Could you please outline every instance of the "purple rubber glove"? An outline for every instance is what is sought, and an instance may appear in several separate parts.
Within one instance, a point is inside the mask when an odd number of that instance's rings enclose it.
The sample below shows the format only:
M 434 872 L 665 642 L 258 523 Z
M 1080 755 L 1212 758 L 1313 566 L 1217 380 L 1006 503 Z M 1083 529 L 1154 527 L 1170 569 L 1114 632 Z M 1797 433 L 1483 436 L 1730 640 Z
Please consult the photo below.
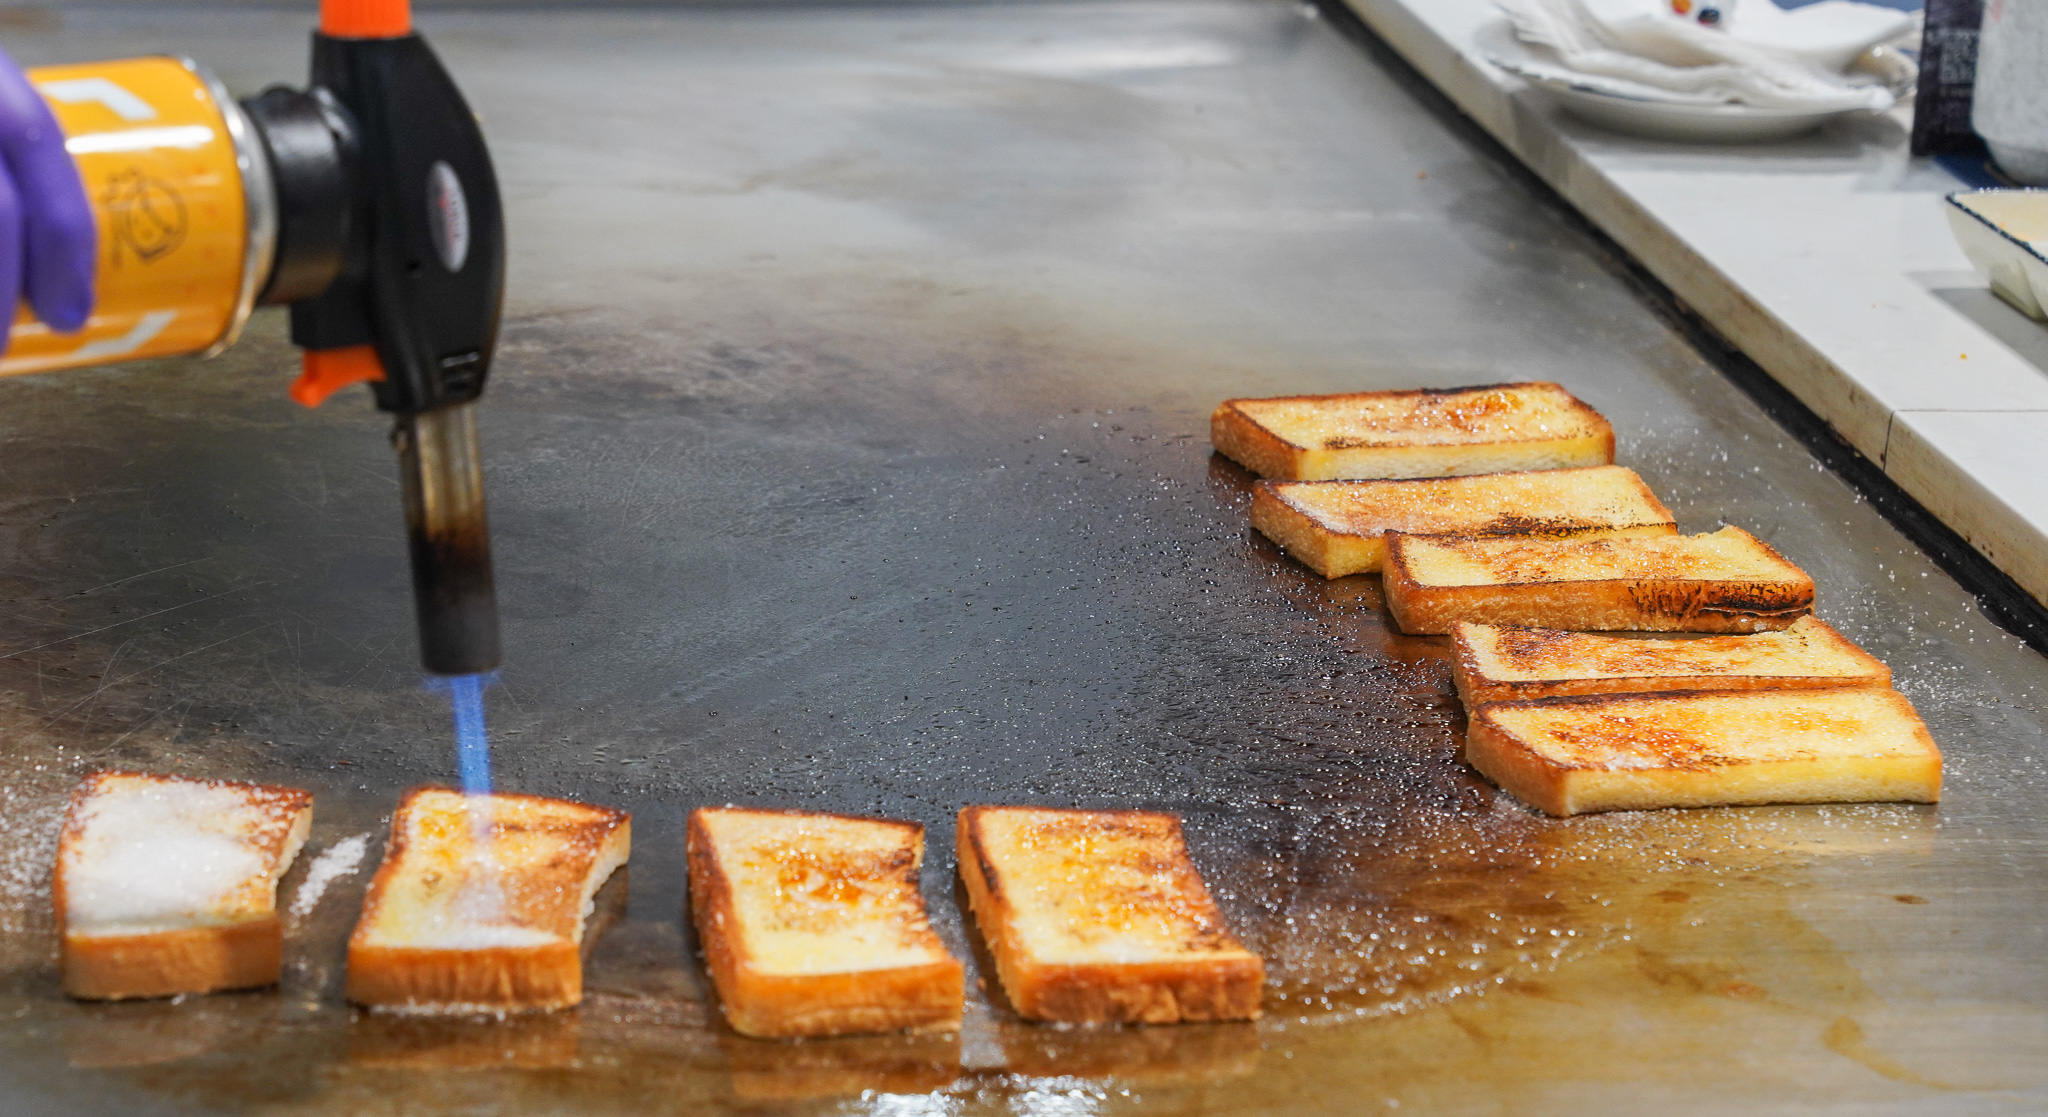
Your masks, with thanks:
M 5 351 L 5 332 L 11 328 L 16 302 L 24 296 L 37 317 L 57 331 L 72 332 L 84 325 L 92 309 L 97 248 L 96 222 L 75 163 L 65 147 L 65 138 L 48 106 L 11 58 L 0 50 L 0 268 L 0 353 Z

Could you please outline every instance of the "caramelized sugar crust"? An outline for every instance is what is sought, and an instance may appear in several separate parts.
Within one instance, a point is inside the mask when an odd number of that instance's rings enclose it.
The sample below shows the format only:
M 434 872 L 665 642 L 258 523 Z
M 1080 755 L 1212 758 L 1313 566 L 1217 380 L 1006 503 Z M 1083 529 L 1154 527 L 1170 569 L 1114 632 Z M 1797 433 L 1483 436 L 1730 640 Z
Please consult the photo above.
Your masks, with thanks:
M 1397 540 L 1398 557 L 1415 581 L 1425 585 L 1514 585 L 1566 581 L 1748 581 L 1778 583 L 1811 582 L 1806 573 L 1744 530 L 1730 526 L 1706 535 L 1616 538 L 1529 539 L 1514 537 L 1456 539 L 1409 536 Z
M 1303 449 L 1339 450 L 1391 446 L 1446 445 L 1573 438 L 1604 434 L 1609 426 L 1597 412 L 1552 382 L 1524 382 L 1471 387 L 1228 400 L 1221 406 L 1234 409 L 1290 445 Z
M 715 874 L 738 922 L 736 943 L 747 964 L 763 973 L 829 973 L 949 961 L 950 957 L 928 922 L 920 886 L 924 831 L 915 823 L 798 811 L 705 808 L 693 813 L 692 832 L 702 868 Z
M 1781 631 L 1753 635 L 1715 636 L 1681 640 L 1635 638 L 1537 628 L 1459 624 L 1457 638 L 1459 654 L 1474 677 L 1491 682 L 1532 682 L 1573 679 L 1711 676 L 1853 677 L 1875 684 L 1890 683 L 1889 669 L 1820 620 L 1807 615 Z
M 1230 932 L 1191 860 L 1176 815 L 1150 812 L 983 808 L 976 819 L 983 874 L 991 891 L 1009 906 L 1020 946 L 1036 961 L 1129 961 L 1133 951 L 1151 951 L 1162 957 L 1245 952 Z
M 1373 537 L 1388 531 L 1427 534 L 1509 535 L 1514 534 L 1562 534 L 1600 527 L 1673 523 L 1673 516 L 1633 471 L 1615 465 L 1583 468 L 1475 475 L 1450 478 L 1296 482 L 1263 481 L 1258 484 L 1329 531 L 1341 534 Z
M 1908 700 L 1890 689 L 1858 687 L 1824 690 L 1589 696 L 1482 705 L 1475 717 L 1555 768 L 1582 770 L 1656 770 L 1697 772 L 1743 765 L 1840 758 L 1940 755 Z
M 363 944 L 454 948 L 518 944 L 489 942 L 482 928 L 514 928 L 538 938 L 580 942 L 592 867 L 630 816 L 624 811 L 545 797 L 500 793 L 472 797 L 449 789 L 427 788 L 410 792 L 394 817 L 391 841 L 372 885 L 354 941 Z

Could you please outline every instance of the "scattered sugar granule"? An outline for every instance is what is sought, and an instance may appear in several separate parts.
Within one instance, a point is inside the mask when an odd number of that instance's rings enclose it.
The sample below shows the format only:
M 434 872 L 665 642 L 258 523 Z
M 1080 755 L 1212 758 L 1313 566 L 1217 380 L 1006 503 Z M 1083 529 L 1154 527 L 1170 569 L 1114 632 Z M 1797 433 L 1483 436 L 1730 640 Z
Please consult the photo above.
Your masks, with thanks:
M 358 871 L 366 852 L 369 835 L 365 833 L 344 839 L 321 853 L 312 863 L 306 877 L 295 894 L 289 910 L 293 917 L 305 917 L 316 907 L 328 886 L 335 880 Z
M 66 924 L 72 934 L 141 933 L 190 923 L 230 904 L 266 869 L 264 856 L 251 842 L 263 819 L 240 790 L 199 781 L 166 781 L 133 788 L 125 782 L 109 787 L 86 803 L 77 840 L 66 856 Z

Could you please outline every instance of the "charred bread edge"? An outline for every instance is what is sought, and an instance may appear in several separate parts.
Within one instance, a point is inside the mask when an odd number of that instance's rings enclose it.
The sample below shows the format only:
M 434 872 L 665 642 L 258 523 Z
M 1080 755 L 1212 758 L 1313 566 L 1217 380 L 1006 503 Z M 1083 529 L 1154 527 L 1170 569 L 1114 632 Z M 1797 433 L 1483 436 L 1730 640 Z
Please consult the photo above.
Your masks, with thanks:
M 989 810 L 1014 810 L 1037 814 L 1164 818 L 1213 909 L 1214 901 L 1187 851 L 1181 818 L 1175 813 L 1126 809 L 1088 809 L 978 804 L 961 809 L 957 818 L 957 858 L 971 909 L 1013 1008 L 1024 1018 L 1090 1023 L 1133 1022 L 1114 990 L 1167 986 L 1184 1009 L 1178 1019 L 1191 1022 L 1256 1019 L 1260 1017 L 1264 961 L 1244 948 L 1225 924 L 1225 936 L 1249 957 L 1226 959 L 1131 963 L 1030 964 L 1012 934 L 1012 921 L 1005 916 L 1010 906 L 987 854 L 980 817 Z M 1184 1007 L 1193 1001 L 1195 1015 Z
M 568 940 L 531 946 L 464 949 L 364 945 L 361 941 L 369 922 L 360 914 L 347 946 L 345 999 L 374 1008 L 415 1008 L 453 1013 L 465 1011 L 551 1011 L 576 1005 L 582 1000 L 582 943 Z M 390 833 L 378 869 L 367 888 L 361 910 L 364 915 L 378 908 L 391 878 L 398 873 L 408 843 L 401 822 L 408 808 L 420 795 L 435 791 L 462 792 L 439 785 L 422 785 L 406 790 L 392 816 Z M 601 861 L 612 844 L 630 841 L 630 812 L 559 797 L 492 791 L 491 798 L 568 804 L 610 815 L 612 824 L 593 861 Z M 423 999 L 415 994 L 442 982 L 450 986 L 449 996 Z M 472 987 L 469 980 L 480 971 L 491 979 Z
M 789 808 L 729 806 L 692 810 L 687 825 L 686 846 L 693 921 L 713 984 L 729 1025 L 740 1034 L 764 1039 L 895 1031 L 950 1032 L 959 1028 L 964 999 L 964 967 L 952 957 L 912 966 L 811 975 L 760 975 L 749 973 L 730 880 L 713 851 L 716 844 L 703 817 L 711 811 L 803 817 L 819 817 L 909 830 L 917 853 L 907 872 L 922 904 L 921 880 L 925 828 L 918 822 Z M 859 1004 L 843 1003 L 855 984 L 883 986 L 888 996 L 912 1003 L 878 1007 L 872 994 Z M 758 1011 L 757 999 L 773 999 L 784 1006 L 829 999 L 843 1002 L 803 1011 Z M 947 1003 L 936 1013 L 917 996 L 935 982 L 946 986 Z
M 1598 706 L 1626 700 L 1699 698 L 1711 696 L 1762 696 L 1770 691 L 1726 690 L 1657 694 L 1634 693 L 1574 696 L 1482 704 L 1470 712 L 1464 755 L 1470 765 L 1515 797 L 1556 817 L 1639 806 L 1633 802 L 1575 804 L 1571 777 L 1576 773 L 1606 773 L 1606 769 L 1563 765 L 1540 756 L 1495 721 L 1497 709 L 1529 707 Z M 1916 735 L 1927 744 L 1934 765 L 1932 797 L 1908 801 L 1938 802 L 1943 759 L 1924 722 L 1903 695 L 1897 696 L 1914 720 Z M 1719 771 L 1689 772 L 1671 769 L 1633 769 L 1639 779 L 1653 779 L 1668 783 L 1709 783 Z M 1752 805 L 1801 801 L 1774 795 L 1751 799 L 1731 800 L 1714 805 Z M 1785 760 L 1740 766 L 1748 769 L 1823 762 Z M 1887 758 L 1904 767 L 1924 762 L 1919 758 Z M 1897 694 L 1891 687 L 1832 688 L 1837 689 L 1862 689 Z

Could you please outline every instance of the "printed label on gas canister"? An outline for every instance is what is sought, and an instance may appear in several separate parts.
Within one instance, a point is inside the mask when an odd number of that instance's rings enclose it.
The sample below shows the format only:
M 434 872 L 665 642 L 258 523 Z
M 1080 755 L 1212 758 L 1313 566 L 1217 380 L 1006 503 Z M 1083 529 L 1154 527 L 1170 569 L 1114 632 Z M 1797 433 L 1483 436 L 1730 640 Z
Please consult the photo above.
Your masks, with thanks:
M 243 183 L 222 111 L 198 76 L 173 58 L 143 58 L 30 70 L 29 80 L 49 102 L 75 159 L 100 225 L 95 308 L 83 330 L 59 335 L 19 307 L 11 340 L 0 364 L 0 376 L 204 351 L 224 335 L 233 321 L 242 284 L 247 228 Z

